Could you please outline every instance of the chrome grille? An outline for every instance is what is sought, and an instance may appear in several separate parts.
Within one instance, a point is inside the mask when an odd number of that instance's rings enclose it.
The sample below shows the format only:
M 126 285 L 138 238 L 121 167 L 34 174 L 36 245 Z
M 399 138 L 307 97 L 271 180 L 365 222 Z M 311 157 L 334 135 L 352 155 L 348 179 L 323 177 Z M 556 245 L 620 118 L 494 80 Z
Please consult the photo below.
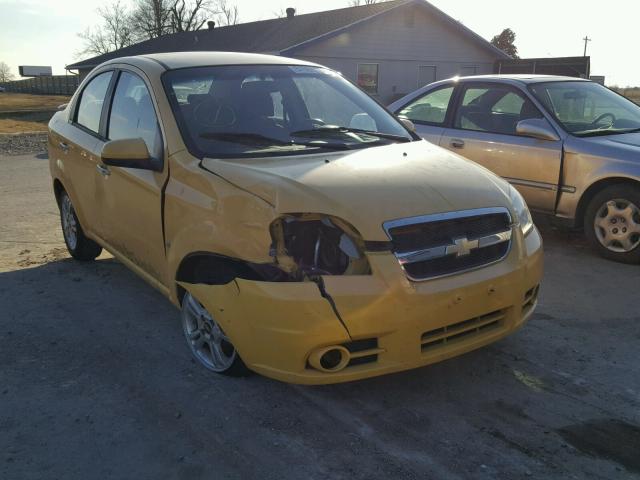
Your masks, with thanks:
M 505 208 L 488 208 L 423 216 L 385 222 L 384 227 L 393 245 L 393 251 L 408 277 L 413 280 L 418 281 L 459 273 L 492 264 L 505 258 L 511 248 L 512 226 L 510 212 Z

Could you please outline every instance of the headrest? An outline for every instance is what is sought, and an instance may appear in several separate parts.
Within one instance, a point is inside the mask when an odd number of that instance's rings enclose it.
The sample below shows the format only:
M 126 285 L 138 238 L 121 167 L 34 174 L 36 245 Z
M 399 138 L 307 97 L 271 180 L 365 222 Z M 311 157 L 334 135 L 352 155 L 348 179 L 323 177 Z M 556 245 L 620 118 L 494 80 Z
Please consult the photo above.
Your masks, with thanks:
M 537 108 L 529 101 L 525 101 L 521 107 L 520 116 L 520 120 L 535 118 L 542 118 L 542 116 Z
M 270 117 L 274 115 L 274 104 L 271 92 L 276 91 L 274 84 L 274 82 L 260 81 L 255 81 L 242 84 L 242 99 L 244 110 L 260 116 Z

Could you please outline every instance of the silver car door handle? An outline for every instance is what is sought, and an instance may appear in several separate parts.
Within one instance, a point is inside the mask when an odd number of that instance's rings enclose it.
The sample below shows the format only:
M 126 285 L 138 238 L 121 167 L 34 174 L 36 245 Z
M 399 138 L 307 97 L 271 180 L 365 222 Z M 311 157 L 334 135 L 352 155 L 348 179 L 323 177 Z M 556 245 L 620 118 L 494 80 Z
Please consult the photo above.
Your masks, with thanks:
M 98 171 L 102 176 L 107 177 L 111 175 L 109 168 L 103 165 L 100 164 L 96 166 L 96 167 Z
M 464 148 L 465 144 L 465 142 L 461 139 L 451 139 L 450 142 L 450 146 L 454 148 L 460 149 Z
M 59 144 L 60 149 L 64 151 L 64 152 L 68 152 L 69 148 L 69 145 L 66 143 L 61 141 Z

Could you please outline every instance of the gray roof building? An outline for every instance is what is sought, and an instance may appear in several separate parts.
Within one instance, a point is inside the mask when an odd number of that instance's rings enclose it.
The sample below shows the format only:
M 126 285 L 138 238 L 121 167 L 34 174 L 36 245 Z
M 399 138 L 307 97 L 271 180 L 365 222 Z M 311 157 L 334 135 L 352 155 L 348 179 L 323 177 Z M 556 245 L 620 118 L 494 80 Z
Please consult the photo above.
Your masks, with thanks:
M 274 54 L 313 61 L 338 70 L 384 102 L 388 102 L 432 81 L 460 74 L 492 73 L 494 61 L 511 58 L 462 24 L 424 0 L 393 0 L 386 2 L 301 15 L 289 8 L 287 17 L 173 34 L 149 40 L 112 52 L 68 65 L 67 70 L 78 70 L 82 77 L 102 62 L 119 57 L 166 52 L 195 51 L 230 51 Z

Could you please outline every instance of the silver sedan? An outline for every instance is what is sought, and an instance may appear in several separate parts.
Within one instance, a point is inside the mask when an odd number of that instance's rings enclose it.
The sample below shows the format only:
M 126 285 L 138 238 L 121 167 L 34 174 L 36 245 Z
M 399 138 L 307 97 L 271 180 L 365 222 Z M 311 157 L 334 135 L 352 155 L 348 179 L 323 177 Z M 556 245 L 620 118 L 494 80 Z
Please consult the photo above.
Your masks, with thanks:
M 532 209 L 554 216 L 569 227 L 584 228 L 586 237 L 595 250 L 606 258 L 627 263 L 640 263 L 640 107 L 617 93 L 591 81 L 568 77 L 525 75 L 491 75 L 448 79 L 428 85 L 393 103 L 389 108 L 400 117 L 411 120 L 422 137 L 440 146 L 458 153 L 484 166 L 508 180 L 521 192 Z

